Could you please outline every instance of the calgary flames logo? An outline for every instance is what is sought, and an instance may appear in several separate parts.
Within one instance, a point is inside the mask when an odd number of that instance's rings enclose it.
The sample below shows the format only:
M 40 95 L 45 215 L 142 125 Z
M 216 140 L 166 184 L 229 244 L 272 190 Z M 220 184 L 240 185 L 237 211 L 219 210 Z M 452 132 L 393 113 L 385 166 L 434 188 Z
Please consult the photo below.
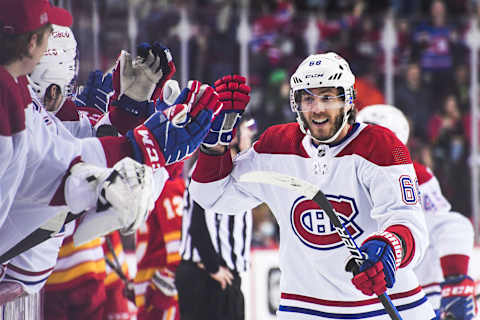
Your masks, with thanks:
M 329 219 L 327 214 L 313 200 L 309 200 L 302 196 L 296 199 L 292 207 L 290 217 L 292 229 L 302 243 L 314 249 L 321 250 L 329 250 L 343 246 L 343 242 L 335 230 Z M 358 213 L 357 207 L 353 198 L 342 196 L 338 196 L 326 195 L 336 213 L 351 235 L 354 239 L 361 235 L 363 231 L 359 226 L 355 224 L 354 220 Z

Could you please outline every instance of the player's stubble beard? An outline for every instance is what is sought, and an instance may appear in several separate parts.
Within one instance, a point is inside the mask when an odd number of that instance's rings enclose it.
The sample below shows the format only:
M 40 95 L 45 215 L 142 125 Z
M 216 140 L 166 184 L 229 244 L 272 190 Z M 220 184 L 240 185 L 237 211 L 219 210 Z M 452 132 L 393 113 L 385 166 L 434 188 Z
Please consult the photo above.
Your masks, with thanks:
M 343 120 L 345 113 L 345 108 L 342 108 L 342 109 L 339 114 L 336 115 L 334 119 L 334 124 L 330 131 L 326 136 L 318 137 L 312 135 L 313 138 L 319 142 L 321 140 L 326 140 L 330 138 L 341 128 L 343 121 Z M 308 125 L 308 129 L 312 134 L 312 131 L 309 124 L 302 113 L 300 113 L 303 122 Z

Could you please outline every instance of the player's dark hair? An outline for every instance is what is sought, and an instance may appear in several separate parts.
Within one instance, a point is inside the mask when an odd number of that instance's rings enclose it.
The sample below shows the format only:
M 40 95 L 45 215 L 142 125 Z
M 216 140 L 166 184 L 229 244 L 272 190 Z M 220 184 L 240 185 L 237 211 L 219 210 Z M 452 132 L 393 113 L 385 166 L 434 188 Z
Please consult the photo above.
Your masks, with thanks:
M 51 32 L 52 28 L 51 24 L 49 23 L 46 24 L 34 31 L 28 32 L 21 34 L 13 34 L 7 31 L 9 30 L 1 28 L 2 23 L 0 22 L 0 43 L 2 43 L 2 48 L 0 51 L 0 65 L 6 65 L 11 63 L 15 61 L 29 56 L 28 50 L 28 46 L 32 38 L 36 33 L 37 37 L 37 45 L 40 45 L 42 40 L 45 33 Z

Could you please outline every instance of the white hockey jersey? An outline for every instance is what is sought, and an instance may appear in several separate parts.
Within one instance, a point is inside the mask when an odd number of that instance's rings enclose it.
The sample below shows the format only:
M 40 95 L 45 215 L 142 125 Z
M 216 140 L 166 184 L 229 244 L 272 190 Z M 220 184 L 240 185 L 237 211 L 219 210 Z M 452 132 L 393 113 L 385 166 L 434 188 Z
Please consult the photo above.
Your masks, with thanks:
M 354 124 L 348 134 L 340 143 L 318 149 L 313 145 L 310 137 L 303 134 L 296 123 L 270 127 L 248 151 L 237 156 L 233 164 L 229 154 L 219 157 L 200 155 L 190 188 L 192 197 L 204 208 L 224 212 L 240 212 L 252 208 L 265 201 L 272 210 L 280 227 L 281 300 L 277 315 L 279 319 L 390 319 L 376 297 L 364 295 L 351 284 L 352 275 L 344 270 L 345 261 L 350 254 L 333 228 L 327 216 L 314 202 L 280 187 L 263 184 L 238 182 L 239 177 L 246 172 L 261 170 L 272 171 L 295 176 L 318 186 L 325 194 L 349 231 L 359 245 L 372 233 L 387 230 L 399 233 L 406 242 L 407 252 L 397 273 L 394 287 L 387 292 L 405 320 L 432 319 L 435 315 L 422 290 L 412 269 L 422 257 L 428 244 L 427 232 L 418 194 L 414 169 L 407 149 L 391 132 L 380 127 Z
M 24 112 L 25 120 L 25 129 L 14 135 L 4 137 L 0 136 L 2 156 L 7 162 L 0 164 L 0 179 L 2 191 L 1 195 L 0 230 L 2 237 L 0 244 L 0 253 L 5 252 L 15 244 L 61 211 L 67 210 L 66 205 L 60 201 L 63 196 L 63 188 L 59 189 L 63 178 L 71 165 L 76 161 L 82 160 L 88 163 L 100 166 L 112 166 L 125 156 L 132 156 L 131 144 L 123 137 L 88 138 L 80 139 L 75 138 L 60 121 L 46 111 L 38 100 L 32 104 L 33 94 L 27 93 L 28 98 L 18 98 L 19 101 L 27 101 Z M 159 194 L 168 178 L 167 170 L 163 169 L 155 171 L 155 192 Z M 25 77 L 20 77 L 19 81 L 24 80 L 18 90 L 24 95 L 22 87 L 26 85 L 27 81 Z M 10 116 L 11 110 L 6 109 L 6 116 Z M 2 155 L 5 148 L 6 156 Z M 15 146 L 15 140 L 20 142 Z M 10 213 L 15 210 L 15 214 Z
M 68 128 L 54 115 L 46 111 L 34 92 L 30 89 L 33 104 L 25 111 L 27 118 L 27 131 L 31 136 L 49 142 L 47 149 L 40 149 L 37 143 L 34 149 L 47 160 L 49 156 L 55 156 L 56 152 L 50 155 L 49 151 L 56 150 L 58 154 L 64 147 L 67 154 L 77 154 L 89 163 L 102 167 L 107 167 L 107 159 L 100 140 L 94 137 L 95 131 L 87 118 L 81 116 L 75 121 L 68 121 Z M 11 259 L 6 270 L 6 279 L 12 281 L 18 281 L 26 292 L 31 293 L 38 292 L 43 286 L 56 264 L 58 252 L 63 240 L 63 232 L 53 238 Z M 41 219 L 47 219 L 54 216 L 64 210 L 68 210 L 67 206 L 52 206 L 36 204 L 32 204 L 31 199 L 16 198 L 5 223 L 10 229 L 3 231 L 4 226 L 0 227 L 0 232 L 7 237 L 0 244 L 0 253 L 12 246 L 27 235 L 25 229 L 32 231 L 43 224 Z M 160 192 L 165 182 L 168 178 L 168 173 L 163 169 L 155 173 L 156 181 Z M 29 222 L 33 220 L 38 221 L 33 229 Z M 18 195 L 24 194 L 24 189 L 18 189 Z M 29 149 L 29 159 L 35 159 L 35 154 L 31 155 Z M 14 236 L 8 238 L 7 232 Z M 84 139 L 77 139 L 76 134 Z M 43 168 L 47 173 L 49 168 Z M 38 181 L 39 187 L 44 187 Z M 48 161 L 44 164 L 48 167 Z
M 39 291 L 43 286 L 55 267 L 59 250 L 63 240 L 64 232 L 60 232 L 52 238 L 13 258 L 8 263 L 5 274 L 6 281 L 14 281 L 21 284 L 25 292 L 31 294 Z M 78 117 L 78 121 L 68 121 L 68 130 L 64 125 L 57 117 L 45 110 L 42 104 L 36 96 L 35 92 L 29 88 L 33 103 L 32 107 L 26 110 L 27 120 L 27 132 L 39 135 L 40 132 L 44 134 L 38 137 L 52 137 L 54 141 L 60 144 L 56 139 L 60 139 L 72 142 L 76 140 L 73 135 L 77 135 L 80 137 L 93 137 L 95 132 L 87 118 Z M 59 213 L 60 208 L 56 206 L 32 205 L 27 201 L 21 206 L 16 200 L 13 204 L 8 220 L 26 219 L 24 222 L 39 215 L 52 216 Z M 91 152 L 98 148 L 101 150 L 100 142 L 96 147 L 86 147 L 83 155 L 93 163 L 99 166 L 106 166 L 106 160 L 103 152 Z M 42 127 L 41 121 L 45 124 L 48 131 L 40 131 L 37 129 Z M 78 140 L 78 145 L 82 145 L 83 140 Z M 44 157 L 49 157 L 46 153 Z M 93 138 L 90 143 L 94 142 Z M 70 225 L 74 225 L 73 221 Z
M 59 120 L 49 114 L 35 98 L 34 103 L 30 103 L 25 110 L 26 126 L 25 133 L 27 142 L 25 158 L 18 159 L 18 163 L 25 162 L 24 172 L 19 175 L 20 182 L 14 196 L 14 201 L 0 228 L 2 239 L 0 243 L 0 252 L 4 252 L 55 215 L 62 211 L 68 210 L 66 205 L 51 206 L 55 201 L 55 196 L 66 172 L 74 160 L 82 159 L 90 163 L 106 167 L 105 153 L 99 140 L 95 138 L 76 140 Z M 1 184 L 10 191 L 7 184 Z
M 29 142 L 25 128 L 25 114 L 24 109 L 31 103 L 31 99 L 26 88 L 28 82 L 25 77 L 20 77 L 16 82 L 11 76 L 1 65 L 0 67 L 0 168 L 0 226 L 4 223 L 25 171 L 27 162 L 26 157 Z
M 451 211 L 451 206 L 448 200 L 442 194 L 439 182 L 433 174 L 430 169 L 418 163 L 414 163 L 415 170 L 419 181 L 419 186 L 430 240 L 430 244 L 424 257 L 419 264 L 414 270 L 430 302 L 435 309 L 439 309 L 441 293 L 440 284 L 444 279 L 444 275 L 467 274 L 469 258 L 472 253 L 474 238 L 474 233 L 472 224 L 467 218 L 459 213 Z

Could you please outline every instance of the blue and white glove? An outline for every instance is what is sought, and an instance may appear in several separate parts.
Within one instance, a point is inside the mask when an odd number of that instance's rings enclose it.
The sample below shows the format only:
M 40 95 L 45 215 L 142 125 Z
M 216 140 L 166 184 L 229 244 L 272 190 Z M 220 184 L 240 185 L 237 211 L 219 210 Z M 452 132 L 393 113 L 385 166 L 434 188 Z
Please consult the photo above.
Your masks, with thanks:
M 477 312 L 477 307 L 475 295 L 475 283 L 472 278 L 466 275 L 455 276 L 447 277 L 445 281 L 441 284 L 442 292 L 441 290 L 440 313 L 440 319 L 469 320 L 474 319 Z
M 145 123 L 128 132 L 127 137 L 133 145 L 135 159 L 141 163 L 145 163 L 155 169 L 183 160 L 193 154 L 205 137 L 210 128 L 213 117 L 221 109 L 222 104 L 219 100 L 218 95 L 213 88 L 205 84 L 203 85 L 198 81 L 189 81 L 187 88 L 184 89 L 176 100 L 175 105 L 164 111 L 158 111 L 151 116 Z
M 398 236 L 390 232 L 386 232 L 376 233 L 368 237 L 359 249 L 365 256 L 365 261 L 356 269 L 351 262 L 347 263 L 346 270 L 354 273 L 354 277 L 352 281 L 356 288 L 366 295 L 382 295 L 388 288 L 392 288 L 395 282 L 395 273 L 401 263 L 403 251 L 401 241 Z
M 95 70 L 90 73 L 87 82 L 86 86 L 77 94 L 74 100 L 75 104 L 79 107 L 94 107 L 103 112 L 104 113 L 108 111 L 109 102 L 112 95 L 113 95 L 112 76 L 111 72 L 105 75 L 99 70 Z
M 113 105 L 135 116 L 140 117 L 147 118 L 155 112 L 155 103 L 151 101 L 137 101 L 133 99 L 126 95 L 122 95 L 119 99 L 114 102 Z
M 175 104 L 175 99 L 179 96 L 180 92 L 179 86 L 177 81 L 173 80 L 167 80 L 162 90 L 163 96 L 161 99 L 157 99 L 156 103 L 152 101 L 143 101 L 139 102 L 123 94 L 120 99 L 114 102 L 114 105 L 134 115 L 134 116 L 146 118 L 152 115 L 156 111 L 162 111 L 170 107 Z
M 235 130 L 244 111 L 250 99 L 249 94 L 251 89 L 246 83 L 246 78 L 239 75 L 229 75 L 223 77 L 215 82 L 215 91 L 219 94 L 220 100 L 223 104 L 223 108 L 216 117 L 208 134 L 203 142 L 204 146 L 211 147 L 217 145 L 229 145 L 235 135 Z

